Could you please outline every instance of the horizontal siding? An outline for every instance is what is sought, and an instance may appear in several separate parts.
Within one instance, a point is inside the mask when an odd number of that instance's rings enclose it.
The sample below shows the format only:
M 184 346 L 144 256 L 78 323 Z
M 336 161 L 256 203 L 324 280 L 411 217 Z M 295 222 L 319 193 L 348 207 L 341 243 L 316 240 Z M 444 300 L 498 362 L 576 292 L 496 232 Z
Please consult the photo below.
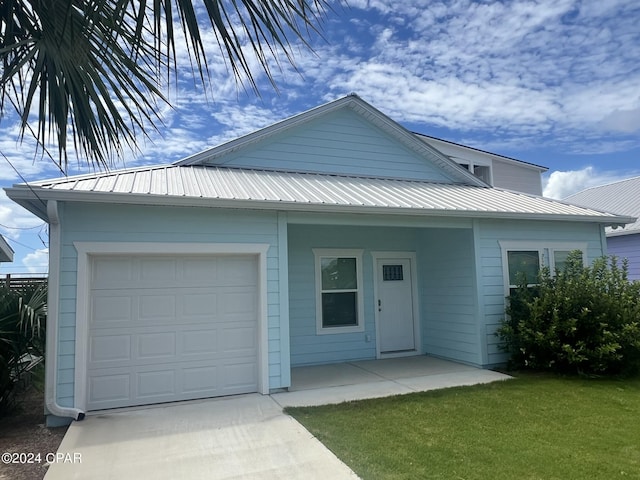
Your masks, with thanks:
M 438 168 L 409 150 L 351 110 L 340 110 L 290 130 L 269 140 L 226 156 L 223 165 L 250 168 L 316 172 L 322 173 L 422 180 L 451 183 L 451 179 Z
M 269 345 L 274 348 L 269 353 L 270 386 L 275 389 L 281 386 L 279 345 L 279 301 L 277 243 L 277 221 L 275 212 L 253 212 L 195 208 L 186 209 L 166 207 L 125 206 L 94 204 L 90 206 L 79 204 L 64 204 L 61 209 L 62 239 L 60 269 L 58 369 L 57 402 L 62 406 L 73 407 L 75 349 L 77 254 L 73 242 L 160 242 L 237 243 L 263 243 L 272 245 L 267 254 L 267 279 L 268 325 Z
M 418 266 L 423 283 L 420 291 L 424 319 L 422 337 L 423 347 L 426 353 L 474 364 L 480 365 L 480 351 L 476 310 L 474 271 L 473 239 L 471 230 L 459 230 L 443 229 L 421 231 L 421 257 L 425 260 Z
M 544 243 L 561 242 L 587 243 L 587 258 L 589 262 L 602 255 L 601 230 L 599 224 L 584 223 L 535 222 L 486 220 L 478 222 L 478 231 L 480 259 L 480 272 L 481 284 L 479 288 L 484 315 L 484 323 L 485 339 L 487 347 L 487 358 L 482 362 L 489 366 L 503 363 L 508 360 L 508 355 L 500 349 L 500 342 L 495 333 L 502 323 L 505 316 L 505 293 L 502 263 L 502 252 L 498 241 L 528 241 Z
M 409 228 L 389 228 L 334 226 L 289 225 L 288 231 L 289 259 L 289 295 L 291 362 L 292 366 L 340 362 L 365 359 L 372 359 L 376 357 L 375 318 L 373 284 L 373 262 L 370 251 L 415 251 L 417 246 L 416 230 Z M 330 248 L 363 249 L 363 282 L 365 331 L 357 333 L 316 335 L 316 324 L 315 257 L 312 248 Z
M 512 163 L 493 160 L 493 181 L 496 188 L 511 190 L 537 195 L 542 195 L 542 189 L 541 176 L 540 172 L 526 167 L 520 167 Z
M 620 261 L 626 259 L 628 262 L 628 272 L 630 280 L 640 280 L 640 233 L 610 237 L 607 238 L 607 242 L 608 254 L 617 256 Z

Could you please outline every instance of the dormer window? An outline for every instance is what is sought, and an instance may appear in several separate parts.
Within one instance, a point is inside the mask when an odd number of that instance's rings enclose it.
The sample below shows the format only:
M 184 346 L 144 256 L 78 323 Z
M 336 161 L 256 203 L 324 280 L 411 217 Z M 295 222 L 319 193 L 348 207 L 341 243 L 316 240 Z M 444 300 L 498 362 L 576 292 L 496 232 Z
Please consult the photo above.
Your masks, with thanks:
M 492 168 L 490 164 L 477 164 L 472 161 L 466 158 L 462 158 L 450 157 L 460 166 L 468 171 L 489 185 L 493 185 Z
M 475 176 L 482 180 L 486 183 L 490 185 L 492 184 L 491 177 L 491 167 L 482 165 L 475 165 L 473 172 Z

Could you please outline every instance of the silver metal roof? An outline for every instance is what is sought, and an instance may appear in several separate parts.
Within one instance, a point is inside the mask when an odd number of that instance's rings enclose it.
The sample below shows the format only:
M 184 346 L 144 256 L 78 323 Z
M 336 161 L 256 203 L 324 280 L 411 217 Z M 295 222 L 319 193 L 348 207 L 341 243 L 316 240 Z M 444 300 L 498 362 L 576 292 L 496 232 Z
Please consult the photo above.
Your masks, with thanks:
M 42 217 L 47 214 L 42 200 L 57 200 L 175 205 L 196 205 L 241 208 L 290 210 L 324 212 L 338 212 L 479 217 L 541 219 L 579 221 L 595 221 L 607 224 L 622 224 L 634 219 L 618 216 L 538 197 L 486 187 L 376 178 L 368 178 L 309 173 L 240 169 L 221 167 L 168 165 L 125 170 L 37 182 L 27 185 L 17 185 L 7 191 L 9 196 Z
M 621 181 L 591 188 L 567 197 L 564 201 L 585 207 L 633 217 L 640 217 L 640 177 L 636 177 Z M 640 220 L 637 220 L 622 229 L 611 230 L 607 230 L 607 234 L 612 236 L 636 233 L 640 233 Z
M 13 260 L 14 252 L 10 245 L 6 241 L 2 235 L 0 235 L 0 262 L 12 262 Z

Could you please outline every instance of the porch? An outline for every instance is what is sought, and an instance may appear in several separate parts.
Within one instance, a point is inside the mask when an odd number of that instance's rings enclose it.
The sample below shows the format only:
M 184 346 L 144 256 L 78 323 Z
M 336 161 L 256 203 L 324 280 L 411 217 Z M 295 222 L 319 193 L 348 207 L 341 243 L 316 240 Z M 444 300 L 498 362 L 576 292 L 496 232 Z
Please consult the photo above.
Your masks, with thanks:
M 407 357 L 359 361 L 322 365 L 296 367 L 292 369 L 292 385 L 288 392 L 284 392 L 272 394 L 273 399 L 283 407 L 290 406 L 312 406 L 411 393 L 460 386 L 480 384 L 509 379 L 510 376 L 497 372 L 424 355 Z

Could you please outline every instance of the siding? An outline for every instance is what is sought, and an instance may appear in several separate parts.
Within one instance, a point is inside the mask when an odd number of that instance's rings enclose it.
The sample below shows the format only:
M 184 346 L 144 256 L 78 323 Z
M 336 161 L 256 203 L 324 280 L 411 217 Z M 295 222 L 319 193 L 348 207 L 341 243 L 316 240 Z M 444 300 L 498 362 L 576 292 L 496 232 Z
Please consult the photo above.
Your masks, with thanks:
M 607 237 L 607 244 L 608 254 L 617 256 L 620 261 L 624 259 L 628 259 L 628 272 L 630 280 L 640 280 L 640 233 L 624 235 L 619 236 Z
M 278 266 L 278 244 L 277 213 L 270 212 L 230 211 L 211 209 L 106 205 L 63 204 L 61 210 L 62 238 L 60 269 L 58 371 L 57 400 L 61 406 L 73 407 L 74 382 L 77 268 L 77 252 L 72 242 L 189 242 L 212 243 L 262 243 L 271 245 L 267 255 L 267 288 L 270 388 L 282 387 L 281 371 Z
M 417 230 L 409 228 L 387 228 L 335 226 L 288 225 L 289 256 L 291 359 L 292 366 L 349 361 L 376 358 L 376 348 L 373 279 L 373 262 L 370 251 L 415 251 L 417 244 Z M 363 282 L 365 331 L 356 333 L 316 335 L 316 322 L 315 259 L 312 248 L 328 248 L 363 249 Z
M 422 280 L 421 297 L 423 317 L 423 348 L 427 353 L 477 365 L 481 364 L 478 328 L 474 259 L 473 237 L 471 229 L 424 230 L 420 235 L 421 241 L 420 257 L 424 259 L 418 268 Z
M 494 159 L 493 164 L 493 180 L 495 188 L 517 191 L 537 195 L 542 195 L 542 184 L 540 171 L 530 168 L 520 167 L 511 163 L 498 161 Z
M 478 222 L 477 238 L 480 257 L 480 275 L 481 281 L 479 287 L 482 309 L 485 315 L 483 327 L 487 349 L 487 358 L 483 359 L 483 365 L 494 365 L 504 363 L 508 360 L 508 355 L 500 349 L 500 343 L 495 333 L 505 317 L 505 290 L 503 278 L 502 252 L 498 241 L 527 241 L 544 243 L 561 242 L 587 243 L 587 261 L 591 261 L 603 254 L 601 239 L 601 227 L 597 224 L 564 223 L 556 222 L 537 222 L 484 220 Z
M 269 140 L 225 156 L 222 163 L 215 159 L 213 163 L 239 167 L 291 171 L 299 171 L 375 177 L 396 178 L 433 181 L 451 183 L 451 179 L 426 160 L 405 148 L 378 128 L 367 122 L 357 114 L 347 109 L 335 112 L 290 130 Z

